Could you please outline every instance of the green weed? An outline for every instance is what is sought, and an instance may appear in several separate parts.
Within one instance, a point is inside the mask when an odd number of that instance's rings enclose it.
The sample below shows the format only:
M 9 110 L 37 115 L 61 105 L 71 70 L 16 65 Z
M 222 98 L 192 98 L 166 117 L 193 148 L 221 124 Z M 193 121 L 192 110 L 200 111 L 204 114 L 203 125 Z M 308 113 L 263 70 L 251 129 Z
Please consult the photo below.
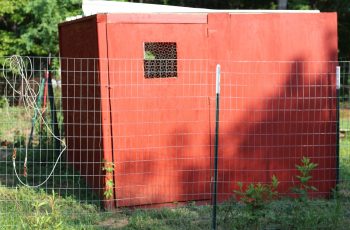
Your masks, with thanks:
M 49 196 L 45 191 L 21 187 L 12 189 L 3 187 L 0 187 L 0 197 L 2 197 L 0 204 L 0 211 L 1 215 L 0 222 L 0 226 L 4 227 L 7 229 L 80 229 L 97 224 L 100 218 L 98 209 L 92 205 L 80 203 L 69 197 L 65 198 L 59 196 L 53 192 Z
M 113 162 L 107 162 L 105 161 L 104 165 L 102 168 L 102 170 L 106 172 L 106 178 L 105 187 L 104 196 L 106 200 L 113 198 L 114 191 L 113 193 L 114 187 L 113 174 L 114 170 L 114 166 Z
M 299 185 L 293 187 L 291 190 L 298 195 L 300 199 L 305 201 L 308 197 L 309 192 L 311 191 L 315 191 L 319 190 L 315 187 L 310 185 L 309 183 L 312 178 L 311 173 L 318 165 L 312 162 L 309 158 L 305 157 L 304 156 L 301 160 L 301 164 L 300 165 L 296 165 L 296 167 L 299 173 L 296 177 L 299 182 Z
M 264 207 L 264 205 L 274 199 L 278 196 L 278 192 L 277 190 L 279 183 L 277 177 L 273 174 L 271 184 L 266 184 L 258 183 L 256 184 L 252 183 L 248 185 L 246 189 L 243 188 L 243 183 L 241 182 L 236 183 L 238 184 L 239 190 L 234 190 L 235 195 L 239 197 L 239 199 L 251 209 L 256 209 Z

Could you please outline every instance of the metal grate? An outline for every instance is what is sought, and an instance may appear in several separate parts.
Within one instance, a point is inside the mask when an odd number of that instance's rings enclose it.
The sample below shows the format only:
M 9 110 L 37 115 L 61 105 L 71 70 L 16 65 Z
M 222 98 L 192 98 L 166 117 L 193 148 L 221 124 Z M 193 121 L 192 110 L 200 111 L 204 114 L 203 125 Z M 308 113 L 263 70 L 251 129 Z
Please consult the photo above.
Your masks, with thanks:
M 175 42 L 145 42 L 144 45 L 144 74 L 145 78 L 162 78 L 177 77 L 177 47 Z

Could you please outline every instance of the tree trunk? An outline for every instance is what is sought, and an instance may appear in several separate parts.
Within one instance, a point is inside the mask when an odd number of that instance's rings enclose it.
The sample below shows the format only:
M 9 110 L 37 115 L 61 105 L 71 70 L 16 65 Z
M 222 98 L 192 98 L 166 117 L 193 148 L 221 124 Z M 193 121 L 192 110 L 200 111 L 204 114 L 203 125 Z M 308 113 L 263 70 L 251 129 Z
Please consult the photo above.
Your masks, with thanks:
M 278 9 L 282 10 L 286 10 L 287 8 L 288 0 L 278 0 Z

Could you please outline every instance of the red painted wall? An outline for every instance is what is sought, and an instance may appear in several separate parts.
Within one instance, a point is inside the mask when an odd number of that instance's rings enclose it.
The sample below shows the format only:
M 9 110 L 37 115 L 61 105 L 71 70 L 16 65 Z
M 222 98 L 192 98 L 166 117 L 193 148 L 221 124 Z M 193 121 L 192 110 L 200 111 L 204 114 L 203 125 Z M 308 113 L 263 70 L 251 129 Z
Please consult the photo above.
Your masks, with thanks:
M 82 19 L 76 22 L 67 22 L 59 26 L 60 47 L 62 79 L 62 106 L 64 114 L 65 134 L 67 147 L 67 159 L 87 182 L 94 193 L 97 193 L 102 198 L 106 180 L 110 179 L 102 169 L 104 165 L 103 161 L 113 162 L 111 139 L 110 113 L 108 87 L 109 83 L 108 74 L 108 68 L 106 42 L 106 32 L 105 15 L 99 15 Z M 114 207 L 114 201 L 104 201 L 104 207 Z
M 313 195 L 328 196 L 331 188 L 335 187 L 335 95 L 335 71 L 337 56 L 337 39 L 336 14 L 326 14 L 269 14 L 247 15 L 208 15 L 209 39 L 209 44 L 226 44 L 219 46 L 208 45 L 211 58 L 229 60 L 220 62 L 223 74 L 222 79 L 220 141 L 219 154 L 221 158 L 219 162 L 219 192 L 223 199 L 230 197 L 237 181 L 250 182 L 270 181 L 273 173 L 281 180 L 280 189 L 281 193 L 289 193 L 296 175 L 295 167 L 303 156 L 307 156 L 317 163 L 319 167 L 315 170 L 313 183 L 320 190 Z M 286 62 L 275 62 L 281 60 Z M 332 61 L 332 63 L 322 63 Z
M 129 206 L 192 200 L 210 200 L 215 110 L 215 65 L 219 63 L 222 67 L 222 81 L 219 162 L 219 199 L 224 200 L 231 196 L 237 182 L 266 182 L 275 174 L 281 182 L 281 192 L 288 193 L 295 175 L 295 166 L 303 156 L 308 156 L 319 165 L 313 176 L 313 183 L 320 190 L 313 195 L 328 196 L 335 183 L 335 79 L 334 75 L 337 56 L 337 34 L 336 14 L 234 14 L 164 15 L 160 14 L 100 15 L 60 24 L 60 51 L 62 57 L 100 57 L 92 64 L 86 64 L 87 74 L 95 73 L 92 77 L 70 72 L 75 65 L 63 65 L 68 73 L 63 75 L 64 104 L 68 146 L 68 160 L 76 162 L 78 171 L 91 175 L 98 175 L 94 181 L 91 176 L 86 178 L 94 188 L 102 188 L 105 179 L 99 168 L 101 164 L 77 163 L 81 161 L 90 162 L 105 158 L 115 163 L 114 181 L 116 185 L 115 196 L 117 206 Z M 178 78 L 145 79 L 143 73 L 143 42 L 177 42 Z M 95 113 L 94 120 L 89 120 L 82 111 L 91 104 L 95 105 L 90 111 Z M 92 155 L 83 143 L 101 143 L 91 147 L 99 150 Z M 90 132 L 98 139 L 91 140 L 82 138 Z M 95 93 L 93 99 L 85 101 L 84 97 L 90 96 L 91 90 Z M 95 124 L 94 128 L 78 129 L 89 124 Z M 85 92 L 80 85 L 87 83 Z M 335 61 L 330 64 L 321 61 Z

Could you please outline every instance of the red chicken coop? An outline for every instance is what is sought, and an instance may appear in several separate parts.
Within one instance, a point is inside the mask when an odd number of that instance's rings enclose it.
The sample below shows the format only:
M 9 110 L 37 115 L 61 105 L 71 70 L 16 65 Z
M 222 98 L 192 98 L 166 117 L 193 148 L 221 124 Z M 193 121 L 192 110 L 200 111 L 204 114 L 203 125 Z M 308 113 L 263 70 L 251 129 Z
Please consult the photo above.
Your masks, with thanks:
M 337 18 L 335 13 L 266 13 L 262 12 L 238 13 L 224 13 L 146 14 L 98 14 L 59 24 L 62 83 L 62 94 L 67 152 L 67 162 L 71 163 L 97 194 L 108 200 L 110 205 L 118 207 L 192 201 L 210 202 L 212 189 L 215 119 L 215 64 L 221 64 L 221 89 L 218 156 L 218 200 L 223 201 L 232 196 L 232 191 L 237 188 L 237 183 L 270 182 L 272 175 L 276 175 L 280 182 L 279 193 L 289 194 L 291 187 L 295 186 L 297 173 L 295 166 L 304 155 L 318 164 L 312 175 L 311 183 L 318 189 L 311 195 L 327 197 L 336 183 L 337 154 L 336 149 L 336 104 L 335 71 L 337 63 Z M 113 173 L 103 170 L 105 162 L 113 162 Z M 104 191 L 113 189 L 107 198 Z

